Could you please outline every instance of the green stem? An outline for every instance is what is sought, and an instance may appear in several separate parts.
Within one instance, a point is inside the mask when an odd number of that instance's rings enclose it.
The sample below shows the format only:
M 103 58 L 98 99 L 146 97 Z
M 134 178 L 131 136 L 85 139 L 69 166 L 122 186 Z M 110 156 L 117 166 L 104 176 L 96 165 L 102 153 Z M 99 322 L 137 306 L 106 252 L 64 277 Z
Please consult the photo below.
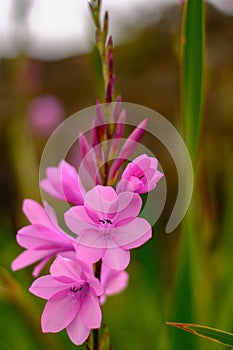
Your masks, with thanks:
M 99 329 L 93 329 L 93 350 L 99 350 Z M 101 271 L 101 267 L 102 263 L 101 260 L 99 261 L 95 264 L 95 277 L 100 280 Z

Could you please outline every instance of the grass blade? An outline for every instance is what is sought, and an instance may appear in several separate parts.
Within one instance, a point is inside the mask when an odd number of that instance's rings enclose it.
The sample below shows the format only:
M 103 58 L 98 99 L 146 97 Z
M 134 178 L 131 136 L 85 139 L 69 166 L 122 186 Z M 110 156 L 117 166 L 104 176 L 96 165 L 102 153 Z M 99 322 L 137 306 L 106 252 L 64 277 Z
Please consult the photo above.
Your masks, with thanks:
M 184 6 L 182 38 L 182 74 L 181 78 L 182 88 L 182 102 L 184 122 L 185 139 L 192 158 L 194 161 L 198 143 L 203 100 L 203 82 L 204 60 L 204 4 L 203 0 L 187 0 Z
M 176 327 L 191 333 L 220 344 L 233 347 L 233 334 L 225 331 L 220 330 L 206 326 L 195 324 L 178 323 L 174 322 L 166 322 L 166 324 Z

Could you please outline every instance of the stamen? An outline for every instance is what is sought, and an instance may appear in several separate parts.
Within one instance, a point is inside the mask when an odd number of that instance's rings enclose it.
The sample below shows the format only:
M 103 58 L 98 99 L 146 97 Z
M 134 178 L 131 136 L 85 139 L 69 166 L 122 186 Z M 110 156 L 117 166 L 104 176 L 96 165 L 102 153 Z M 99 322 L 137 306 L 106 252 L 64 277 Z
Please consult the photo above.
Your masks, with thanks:
M 111 224 L 112 224 L 111 220 L 107 219 L 102 220 L 101 218 L 100 220 L 97 220 L 100 222 L 104 224 L 106 223 Z
M 70 291 L 74 293 L 76 293 L 82 291 L 83 287 L 84 286 L 80 286 L 79 288 L 75 286 L 74 287 L 70 287 Z
M 138 177 L 139 181 L 140 180 L 145 176 L 143 175 L 139 177 L 134 174 L 133 175 L 134 177 Z

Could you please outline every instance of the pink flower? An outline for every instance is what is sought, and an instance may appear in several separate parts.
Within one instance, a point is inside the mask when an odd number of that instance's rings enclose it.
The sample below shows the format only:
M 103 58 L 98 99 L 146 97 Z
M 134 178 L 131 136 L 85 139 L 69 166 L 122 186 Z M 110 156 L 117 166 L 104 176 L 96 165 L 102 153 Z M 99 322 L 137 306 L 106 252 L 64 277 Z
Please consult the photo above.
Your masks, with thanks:
M 103 288 L 103 294 L 100 298 L 101 303 L 105 303 L 107 296 L 109 296 L 114 295 L 119 293 L 127 287 L 128 283 L 128 279 L 129 277 L 127 272 L 122 270 L 113 270 L 102 264 L 101 271 L 101 276 L 100 281 Z
M 45 306 L 42 316 L 42 331 L 56 333 L 66 328 L 67 333 L 71 341 L 77 345 L 81 345 L 87 338 L 91 329 L 99 328 L 101 324 L 101 320 L 102 316 L 98 297 L 104 292 L 98 279 L 94 277 L 92 269 L 87 265 L 81 262 L 58 256 L 51 266 L 50 271 L 51 275 L 41 277 L 33 282 L 30 288 L 30 292 L 41 298 L 48 300 Z
M 156 186 L 158 182 L 163 176 L 161 172 L 157 170 L 158 164 L 157 158 L 152 157 L 148 157 L 145 153 L 137 158 L 127 165 L 123 173 L 120 181 L 117 187 L 117 192 L 128 191 L 132 190 L 133 191 L 140 194 L 149 192 L 153 190 Z
M 57 218 L 52 208 L 45 202 L 46 210 L 34 200 L 26 199 L 23 204 L 23 211 L 31 223 L 31 225 L 24 227 L 18 231 L 16 238 L 19 245 L 27 249 L 23 252 L 12 262 L 12 269 L 17 270 L 25 267 L 40 261 L 40 262 L 33 271 L 33 275 L 37 276 L 48 261 L 59 252 L 65 252 L 74 250 L 72 238 L 58 227 Z
M 29 114 L 28 116 L 30 125 L 35 135 L 45 136 L 49 136 L 55 129 L 64 119 L 65 111 L 64 113 L 64 108 L 61 101 L 55 96 L 46 95 L 44 96 L 40 96 L 35 99 L 30 103 L 29 108 Z
M 76 205 L 83 204 L 83 198 L 85 191 L 82 184 L 78 174 L 74 167 L 73 167 L 68 163 L 64 160 L 62 160 L 57 167 L 50 167 L 46 169 L 47 178 L 42 180 L 40 183 L 40 187 L 45 191 L 55 198 L 69 202 Z
M 145 219 L 137 217 L 140 211 L 142 204 L 142 200 L 138 194 L 131 192 L 123 192 L 119 194 L 110 186 L 102 186 L 98 185 L 86 193 L 83 206 L 76 206 L 68 210 L 65 214 L 65 220 L 68 227 L 79 236 L 75 239 L 78 244 L 75 247 L 78 259 L 82 260 L 88 263 L 94 263 L 102 258 L 104 264 L 112 269 L 119 270 L 123 270 L 128 266 L 130 259 L 130 254 L 129 250 L 140 246 L 151 238 L 151 229 L 150 225 Z

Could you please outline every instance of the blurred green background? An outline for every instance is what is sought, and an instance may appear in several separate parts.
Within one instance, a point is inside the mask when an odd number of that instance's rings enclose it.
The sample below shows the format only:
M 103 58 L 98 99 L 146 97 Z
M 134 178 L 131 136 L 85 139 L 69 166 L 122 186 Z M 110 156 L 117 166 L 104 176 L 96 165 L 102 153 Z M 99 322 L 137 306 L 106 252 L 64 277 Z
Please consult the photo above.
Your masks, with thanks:
M 194 164 L 195 184 L 192 205 L 184 224 L 167 236 L 164 231 L 177 192 L 177 178 L 174 165 L 162 146 L 158 144 L 156 152 L 164 168 L 168 186 L 168 199 L 163 214 L 155 226 L 153 238 L 145 246 L 133 251 L 129 268 L 130 280 L 129 286 L 123 293 L 108 299 L 103 308 L 104 322 L 108 324 L 113 345 L 116 350 L 135 349 L 182 350 L 186 348 L 200 350 L 219 350 L 221 346 L 171 328 L 165 325 L 165 321 L 172 321 L 204 324 L 233 332 L 233 294 L 232 290 L 233 262 L 232 254 L 233 242 L 233 47 L 232 16 L 207 4 L 205 14 L 205 37 L 204 102 L 198 150 Z M 54 350 L 67 350 L 76 348 L 69 340 L 65 333 L 51 335 L 40 333 L 40 316 L 45 302 L 29 294 L 28 289 L 32 281 L 31 268 L 12 273 L 11 262 L 23 250 L 16 244 L 15 236 L 18 229 L 28 223 L 21 212 L 22 199 L 29 198 L 40 200 L 38 184 L 38 170 L 41 153 L 51 131 L 60 120 L 85 107 L 92 105 L 101 94 L 95 50 L 91 53 L 54 61 L 31 58 L 24 52 L 12 59 L 2 58 L 0 62 L 0 141 L 1 159 L 0 182 L 0 238 L 0 350 Z M 165 8 L 159 19 L 151 22 L 114 49 L 116 79 L 116 89 L 123 97 L 123 101 L 145 105 L 164 115 L 182 134 L 183 114 L 185 107 L 184 94 L 181 90 L 182 79 L 180 54 L 183 4 Z M 35 110 L 43 114 L 54 115 L 54 119 L 43 127 L 38 122 Z M 36 98 L 50 95 L 58 99 L 42 100 L 35 104 Z M 150 139 L 146 139 L 145 143 L 150 144 Z

